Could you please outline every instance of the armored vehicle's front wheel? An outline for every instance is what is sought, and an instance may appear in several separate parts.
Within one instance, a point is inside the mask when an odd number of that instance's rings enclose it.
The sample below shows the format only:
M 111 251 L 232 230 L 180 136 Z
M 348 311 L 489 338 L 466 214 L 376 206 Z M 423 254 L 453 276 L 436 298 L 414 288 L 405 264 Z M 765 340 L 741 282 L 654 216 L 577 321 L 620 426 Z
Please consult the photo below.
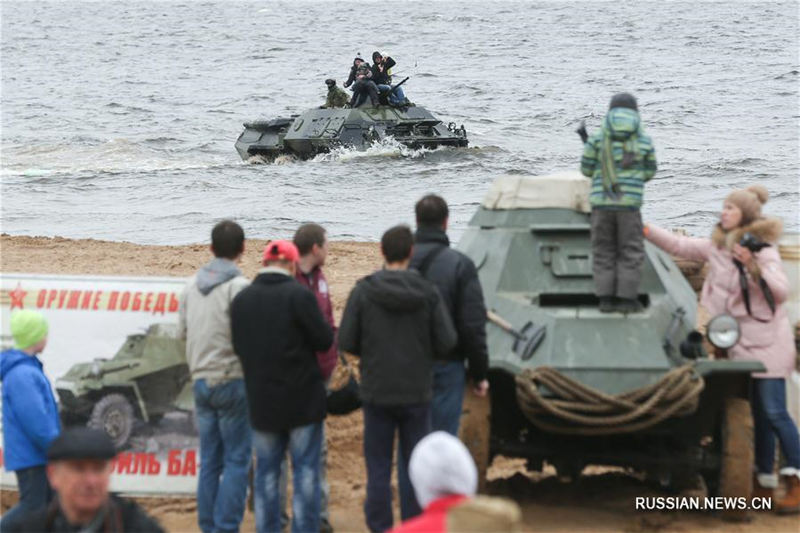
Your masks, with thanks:
M 133 427 L 135 419 L 133 407 L 124 395 L 115 393 L 104 396 L 94 406 L 88 423 L 89 427 L 105 431 L 109 435 L 117 449 L 122 449 L 129 440 Z
M 752 491 L 752 480 L 754 456 L 753 442 L 754 434 L 754 429 L 750 405 L 746 399 L 738 398 L 728 398 L 724 404 L 722 416 L 720 452 L 721 462 L 719 477 L 719 496 L 728 497 L 742 497 L 749 498 Z M 734 520 L 742 520 L 746 518 L 746 511 L 726 511 L 724 518 Z
M 465 390 L 460 428 L 460 437 L 469 451 L 476 465 L 478 473 L 478 492 L 485 492 L 486 482 L 486 477 L 490 459 L 490 424 L 491 404 L 489 394 L 485 397 L 479 397 L 472 391 L 472 387 L 468 384 Z

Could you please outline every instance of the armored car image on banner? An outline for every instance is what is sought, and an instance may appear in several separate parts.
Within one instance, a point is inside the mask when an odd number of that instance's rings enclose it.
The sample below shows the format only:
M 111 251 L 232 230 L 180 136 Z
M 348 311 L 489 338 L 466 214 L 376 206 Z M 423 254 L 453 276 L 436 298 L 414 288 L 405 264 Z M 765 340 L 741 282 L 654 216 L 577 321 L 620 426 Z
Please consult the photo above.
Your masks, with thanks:
M 22 309 L 40 311 L 49 322 L 48 344 L 39 357 L 53 387 L 63 427 L 85 425 L 106 431 L 120 452 L 115 461 L 112 490 L 133 493 L 195 493 L 198 465 L 198 439 L 194 423 L 191 381 L 185 357 L 185 342 L 178 338 L 177 324 L 179 296 L 185 282 L 183 278 L 149 278 L 3 274 L 0 292 L 0 318 L 2 322 L 2 349 L 13 346 L 9 328 L 11 313 Z M 4 489 L 15 485 L 15 476 L 0 468 L 0 484 Z

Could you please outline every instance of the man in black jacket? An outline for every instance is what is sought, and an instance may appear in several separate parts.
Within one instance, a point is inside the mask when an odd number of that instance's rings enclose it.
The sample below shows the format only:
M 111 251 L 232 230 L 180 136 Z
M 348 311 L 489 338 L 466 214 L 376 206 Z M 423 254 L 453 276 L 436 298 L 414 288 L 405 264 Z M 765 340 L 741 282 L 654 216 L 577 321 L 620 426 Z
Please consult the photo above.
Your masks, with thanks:
M 451 248 L 446 232 L 449 214 L 447 203 L 439 196 L 431 194 L 420 199 L 415 206 L 417 229 L 415 237 L 415 250 L 410 266 L 436 285 L 452 318 L 458 334 L 458 344 L 452 351 L 437 360 L 434 366 L 434 397 L 432 403 L 432 420 L 433 430 L 443 430 L 457 437 L 466 375 L 471 379 L 474 394 L 485 396 L 488 390 L 487 372 L 488 364 L 488 355 L 486 343 L 486 327 L 487 315 L 483 295 L 476 268 L 472 260 L 464 254 Z
M 436 285 L 449 312 L 458 334 L 458 343 L 451 351 L 436 359 L 433 371 L 433 396 L 431 404 L 432 431 L 445 431 L 457 437 L 462 409 L 463 397 L 467 374 L 472 382 L 472 392 L 481 397 L 486 396 L 489 387 L 487 379 L 488 357 L 486 342 L 486 310 L 481 287 L 475 266 L 469 257 L 451 248 L 446 232 L 449 214 L 447 203 L 439 196 L 431 194 L 420 199 L 415 206 L 417 228 L 414 251 L 410 266 Z M 406 469 L 398 468 L 398 485 L 401 493 L 412 490 Z
M 368 96 L 373 107 L 379 106 L 378 93 L 378 89 L 376 85 L 372 80 L 372 70 L 369 64 L 365 62 L 361 57 L 355 57 L 348 79 L 345 81 L 344 86 L 346 88 L 353 84 L 353 95 L 349 103 L 351 108 L 359 107 Z
M 406 98 L 402 87 L 397 87 L 393 92 L 391 85 L 392 81 L 391 70 L 396 64 L 395 60 L 388 56 L 383 56 L 380 52 L 376 51 L 372 53 L 373 64 L 371 68 L 372 72 L 372 80 L 376 85 L 379 91 L 390 91 L 388 95 L 388 100 L 391 105 L 400 106 L 406 104 Z
M 408 226 L 397 226 L 387 231 L 381 239 L 381 249 L 385 259 L 385 268 L 360 280 L 350 294 L 339 330 L 339 348 L 361 358 L 361 389 L 364 417 L 364 452 L 368 476 L 365 512 L 367 525 L 371 531 L 385 531 L 392 528 L 391 490 L 390 484 L 394 437 L 397 430 L 403 451 L 399 460 L 407 467 L 411 452 L 418 441 L 430 431 L 430 408 L 433 358 L 449 353 L 456 344 L 456 333 L 443 302 L 434 285 L 415 272 L 407 270 L 413 246 L 413 237 Z M 419 506 L 412 492 L 400 494 L 409 513 L 402 515 L 403 521 L 420 513 Z
M 333 332 L 323 317 L 314 295 L 294 279 L 299 252 L 293 243 L 286 241 L 272 241 L 264 249 L 263 266 L 253 283 L 238 294 L 231 305 L 231 320 L 233 347 L 242 362 L 257 461 L 255 480 L 256 528 L 259 533 L 281 531 L 279 495 L 280 464 L 288 446 L 292 461 L 294 489 L 292 531 L 320 531 L 320 495 L 319 472 L 323 422 L 326 414 L 326 393 L 315 352 L 327 350 L 333 342 Z
M 119 533 L 126 532 L 159 533 L 164 532 L 156 520 L 150 517 L 134 502 L 110 494 L 108 490 L 113 469 L 112 460 L 117 452 L 109 436 L 103 431 L 82 427 L 74 427 L 66 430 L 52 442 L 47 452 L 47 476 L 50 484 L 58 495 L 49 505 L 29 514 L 15 517 L 12 521 L 3 523 L 3 532 L 110 532 Z

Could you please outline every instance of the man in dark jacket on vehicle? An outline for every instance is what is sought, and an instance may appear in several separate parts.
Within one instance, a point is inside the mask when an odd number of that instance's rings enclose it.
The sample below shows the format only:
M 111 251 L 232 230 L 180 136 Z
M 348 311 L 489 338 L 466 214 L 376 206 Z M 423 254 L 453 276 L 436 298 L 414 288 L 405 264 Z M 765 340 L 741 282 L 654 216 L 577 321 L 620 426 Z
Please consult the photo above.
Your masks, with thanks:
M 402 87 L 397 87 L 392 92 L 392 81 L 391 70 L 396 64 L 395 60 L 388 56 L 384 56 L 376 50 L 372 55 L 373 64 L 371 69 L 372 71 L 372 81 L 376 84 L 379 91 L 389 91 L 388 100 L 391 105 L 398 106 L 402 105 L 406 103 L 406 98 Z
M 322 315 L 314 295 L 294 279 L 299 253 L 294 244 L 287 241 L 274 241 L 267 244 L 263 257 L 263 268 L 250 286 L 241 291 L 234 300 L 231 309 L 231 321 L 234 350 L 241 360 L 247 393 L 257 462 L 255 480 L 256 528 L 259 533 L 281 531 L 279 495 L 280 464 L 288 446 L 292 461 L 294 487 L 292 531 L 316 532 L 320 530 L 320 488 L 319 479 L 322 427 L 326 412 L 326 394 L 323 378 L 317 361 L 316 352 L 327 350 L 333 342 L 333 332 Z
M 15 517 L 3 526 L 3 531 L 11 533 L 22 532 L 126 532 L 163 533 L 161 526 L 135 503 L 113 495 L 108 491 L 116 450 L 110 438 L 104 431 L 82 427 L 74 427 L 66 430 L 54 440 L 48 450 L 47 478 L 58 496 L 50 504 L 30 513 Z
M 457 336 L 444 304 L 434 285 L 415 272 L 407 270 L 413 247 L 413 235 L 407 226 L 396 226 L 382 236 L 381 248 L 385 261 L 385 268 L 358 281 L 349 297 L 339 330 L 339 348 L 361 358 L 361 392 L 364 416 L 364 452 L 368 476 L 365 509 L 367 526 L 372 531 L 386 531 L 392 527 L 391 491 L 390 484 L 394 437 L 397 430 L 403 451 L 400 460 L 406 468 L 411 452 L 418 441 L 430 431 L 430 410 L 433 358 L 447 354 L 455 347 Z M 412 491 L 404 506 L 411 511 L 401 518 L 405 520 L 421 512 Z
M 344 84 L 345 89 L 353 83 L 353 94 L 350 104 L 351 108 L 359 107 L 369 96 L 372 106 L 379 106 L 378 93 L 378 89 L 376 85 L 372 80 L 372 70 L 369 64 L 365 62 L 361 57 L 355 57 L 348 79 Z

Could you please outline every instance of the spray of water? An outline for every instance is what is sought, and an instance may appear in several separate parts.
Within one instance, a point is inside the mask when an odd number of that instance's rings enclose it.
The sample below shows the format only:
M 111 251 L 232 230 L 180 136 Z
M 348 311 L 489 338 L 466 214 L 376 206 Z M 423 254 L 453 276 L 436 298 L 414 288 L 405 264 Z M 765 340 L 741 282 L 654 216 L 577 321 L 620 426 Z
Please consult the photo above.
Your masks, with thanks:
M 358 150 L 351 147 L 339 147 L 335 148 L 329 152 L 317 155 L 312 161 L 319 162 L 344 161 L 344 162 L 364 158 L 384 157 L 395 158 L 399 157 L 415 159 L 424 157 L 428 153 L 432 152 L 439 149 L 429 149 L 425 148 L 413 149 L 402 144 L 391 137 L 388 137 L 370 145 L 366 150 Z

